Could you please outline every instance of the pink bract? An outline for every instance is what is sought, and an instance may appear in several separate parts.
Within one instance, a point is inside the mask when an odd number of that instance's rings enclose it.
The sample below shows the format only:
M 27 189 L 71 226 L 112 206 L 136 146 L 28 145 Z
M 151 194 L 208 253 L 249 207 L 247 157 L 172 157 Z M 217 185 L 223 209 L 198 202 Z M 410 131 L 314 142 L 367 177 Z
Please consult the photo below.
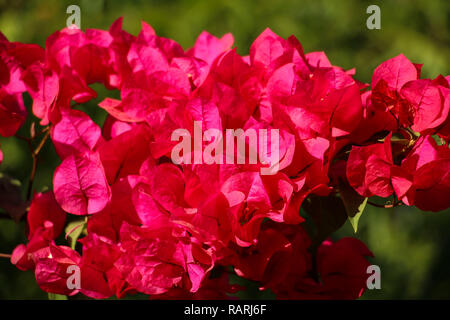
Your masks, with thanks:
M 82 294 L 99 299 L 138 293 L 149 294 L 151 299 L 193 299 L 226 298 L 244 288 L 229 283 L 229 272 L 258 283 L 261 290 L 271 290 L 279 299 L 356 299 L 364 293 L 371 251 L 355 237 L 331 241 L 329 237 L 347 218 L 344 194 L 346 190 L 356 199 L 378 196 L 385 198 L 393 196 L 400 203 L 431 211 L 449 209 L 450 165 L 449 77 L 439 76 L 434 79 L 420 79 L 420 66 L 399 55 L 382 63 L 374 71 L 370 86 L 355 79 L 355 71 L 334 66 L 323 52 L 305 53 L 299 41 L 293 36 L 285 39 L 266 28 L 254 41 L 247 56 L 238 55 L 231 33 L 218 38 L 205 31 L 200 34 L 193 47 L 186 50 L 173 40 L 158 36 L 146 22 L 136 37 L 122 30 L 122 19 L 118 19 L 108 30 L 67 28 L 50 35 L 44 49 L 35 45 L 10 42 L 0 34 L 0 136 L 14 136 L 28 116 L 33 116 L 50 131 L 50 137 L 61 162 L 54 171 L 52 190 L 34 194 L 27 216 L 29 243 L 17 246 L 10 261 L 21 270 L 34 270 L 38 285 L 43 291 L 68 295 Z M 279 170 L 268 176 L 260 170 L 269 163 L 174 163 L 170 155 L 177 142 L 171 136 L 176 129 L 183 129 L 190 145 L 194 146 L 196 130 L 202 134 L 215 130 L 224 136 L 227 129 L 279 131 Z M 97 92 L 90 87 L 94 82 L 118 93 L 99 98 L 98 105 L 107 116 L 103 124 L 79 107 L 97 97 Z M 80 238 L 71 248 L 57 244 L 66 221 L 80 223 Z M 68 266 L 76 266 L 81 271 L 81 288 L 67 288 Z M 318 234 L 311 233 L 303 211 L 313 217 Z M 33 100 L 29 115 L 22 99 L 26 91 Z M 258 149 L 246 136 L 235 139 L 247 147 Z M 276 140 L 269 134 L 267 145 L 275 145 Z M 207 139 L 200 140 L 201 148 L 210 145 Z M 198 152 L 192 149 L 187 156 L 198 157 Z M 320 201 L 324 206 L 315 207 L 315 201 Z

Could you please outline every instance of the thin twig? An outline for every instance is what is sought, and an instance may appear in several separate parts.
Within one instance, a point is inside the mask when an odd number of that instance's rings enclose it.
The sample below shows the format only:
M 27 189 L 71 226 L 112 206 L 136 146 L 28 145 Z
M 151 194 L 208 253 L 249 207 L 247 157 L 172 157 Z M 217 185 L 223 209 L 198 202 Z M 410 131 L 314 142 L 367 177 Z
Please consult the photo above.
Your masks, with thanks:
M 8 254 L 0 253 L 0 258 L 6 258 L 10 259 L 11 258 L 11 254 Z
M 32 153 L 33 164 L 32 165 L 32 171 L 30 175 L 26 199 L 30 201 L 32 190 L 33 184 L 36 173 L 38 156 L 39 153 L 45 144 L 45 143 L 50 135 L 50 130 L 47 130 L 45 135 L 37 147 Z
M 47 126 L 45 127 L 40 131 L 38 135 L 39 135 L 46 132 L 50 130 L 50 126 Z
M 44 145 L 50 134 L 50 132 L 51 131 L 47 130 L 45 135 L 43 139 L 41 141 L 37 148 L 35 149 L 34 154 L 37 156 L 39 152 L 40 152 Z
M 383 205 L 379 204 L 369 201 L 367 203 L 373 206 L 381 208 L 392 208 L 394 207 L 403 205 L 403 203 L 402 202 L 398 202 L 391 204 L 385 204 Z

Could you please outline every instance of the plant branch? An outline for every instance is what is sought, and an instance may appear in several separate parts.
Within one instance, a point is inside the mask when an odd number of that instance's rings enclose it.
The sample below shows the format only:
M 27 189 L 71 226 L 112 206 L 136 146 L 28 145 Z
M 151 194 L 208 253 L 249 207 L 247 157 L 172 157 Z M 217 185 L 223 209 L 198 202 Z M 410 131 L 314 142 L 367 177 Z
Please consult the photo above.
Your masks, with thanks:
M 372 202 L 371 201 L 367 201 L 367 203 L 375 207 L 382 208 L 391 208 L 403 205 L 403 203 L 401 202 L 396 202 L 392 204 L 385 204 L 383 205 Z
M 33 161 L 31 174 L 30 175 L 26 199 L 30 201 L 32 191 L 33 183 L 35 178 L 37 166 L 38 155 L 41 150 L 45 144 L 45 143 L 50 135 L 50 130 L 46 130 L 46 131 L 45 135 L 39 144 L 36 148 L 32 153 L 32 157 Z
M 11 258 L 11 254 L 8 254 L 0 253 L 0 258 L 5 258 L 10 259 Z

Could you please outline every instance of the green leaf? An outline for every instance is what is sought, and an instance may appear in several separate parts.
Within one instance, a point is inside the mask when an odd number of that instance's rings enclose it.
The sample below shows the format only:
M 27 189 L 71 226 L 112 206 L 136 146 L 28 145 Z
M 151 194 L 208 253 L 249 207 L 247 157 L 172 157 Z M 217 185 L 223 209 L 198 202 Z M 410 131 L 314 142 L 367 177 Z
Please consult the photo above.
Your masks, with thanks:
M 358 224 L 359 219 L 362 214 L 367 203 L 368 198 L 364 198 L 364 201 L 360 204 L 358 208 L 358 212 L 352 217 L 349 216 L 348 218 L 350 222 L 351 223 L 355 233 L 357 232 Z
M 357 193 L 347 182 L 348 181 L 339 180 L 339 187 L 340 195 L 345 207 L 347 213 L 348 219 L 352 225 L 355 233 L 357 232 L 358 223 L 359 219 L 362 214 L 367 203 L 368 198 L 362 196 Z
M 72 249 L 75 249 L 76 243 L 78 239 L 82 233 L 84 229 L 86 224 L 86 220 L 78 220 L 71 222 L 67 225 L 65 229 L 66 235 L 66 239 L 69 238 L 70 245 Z
M 48 293 L 48 299 L 51 300 L 68 300 L 68 297 L 66 295 L 62 295 L 53 293 Z

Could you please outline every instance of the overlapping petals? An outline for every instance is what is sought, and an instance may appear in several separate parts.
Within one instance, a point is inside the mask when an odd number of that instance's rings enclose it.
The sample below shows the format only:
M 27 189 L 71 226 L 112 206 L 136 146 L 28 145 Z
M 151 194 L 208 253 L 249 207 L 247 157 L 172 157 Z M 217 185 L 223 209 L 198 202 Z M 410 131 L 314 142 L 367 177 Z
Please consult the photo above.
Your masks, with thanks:
M 34 270 L 38 285 L 45 291 L 68 295 L 80 293 L 93 298 L 123 297 L 127 294 L 144 293 L 156 299 L 189 298 L 227 298 L 241 288 L 229 283 L 229 265 L 239 277 L 258 282 L 262 290 L 272 290 L 278 298 L 320 298 L 355 299 L 364 292 L 369 257 L 374 255 L 358 239 L 346 238 L 336 241 L 317 239 L 308 231 L 299 208 L 312 197 L 341 201 L 336 194 L 342 191 L 337 181 L 346 182 L 362 197 L 395 195 L 403 204 L 414 205 L 424 210 L 439 211 L 450 207 L 448 193 L 450 189 L 449 114 L 450 88 L 448 78 L 420 79 L 420 66 L 400 55 L 381 64 L 374 72 L 371 87 L 356 80 L 353 71 L 334 66 L 323 52 L 305 53 L 294 35 L 285 40 L 267 28 L 252 44 L 248 56 L 240 56 L 234 47 L 231 33 L 218 38 L 206 32 L 201 33 L 193 47 L 185 50 L 173 40 L 158 36 L 149 24 L 143 23 L 141 32 L 135 37 L 123 30 L 121 18 L 107 30 L 66 28 L 53 34 L 47 40 L 45 48 L 10 42 L 0 35 L 0 135 L 13 136 L 28 115 L 21 94 L 27 91 L 33 100 L 32 111 L 43 126 L 49 126 L 51 140 L 61 161 L 53 174 L 53 191 L 35 194 L 28 215 L 28 244 L 18 245 L 10 260 L 21 270 Z M 260 130 L 268 133 L 267 150 L 276 142 L 270 133 L 276 129 L 279 134 L 277 159 L 267 152 L 260 163 L 228 161 L 224 150 L 204 159 L 195 149 L 184 156 L 203 161 L 176 163 L 171 158 L 175 142 L 171 134 L 178 129 L 190 136 L 188 143 L 194 147 L 196 134 L 202 134 L 200 148 L 211 151 L 211 146 L 225 141 L 228 129 Z M 98 96 L 90 86 L 93 82 L 103 84 L 107 89 L 120 91 L 120 96 L 101 97 L 99 105 L 107 114 L 104 124 L 97 124 L 77 106 Z M 67 217 L 71 221 L 83 216 L 79 225 L 81 237 L 71 248 L 56 244 Z M 81 270 L 81 288 L 67 288 L 68 266 L 75 266 Z M 235 140 L 259 155 L 261 145 L 254 146 L 245 135 Z M 74 229 L 65 231 L 69 237 Z

